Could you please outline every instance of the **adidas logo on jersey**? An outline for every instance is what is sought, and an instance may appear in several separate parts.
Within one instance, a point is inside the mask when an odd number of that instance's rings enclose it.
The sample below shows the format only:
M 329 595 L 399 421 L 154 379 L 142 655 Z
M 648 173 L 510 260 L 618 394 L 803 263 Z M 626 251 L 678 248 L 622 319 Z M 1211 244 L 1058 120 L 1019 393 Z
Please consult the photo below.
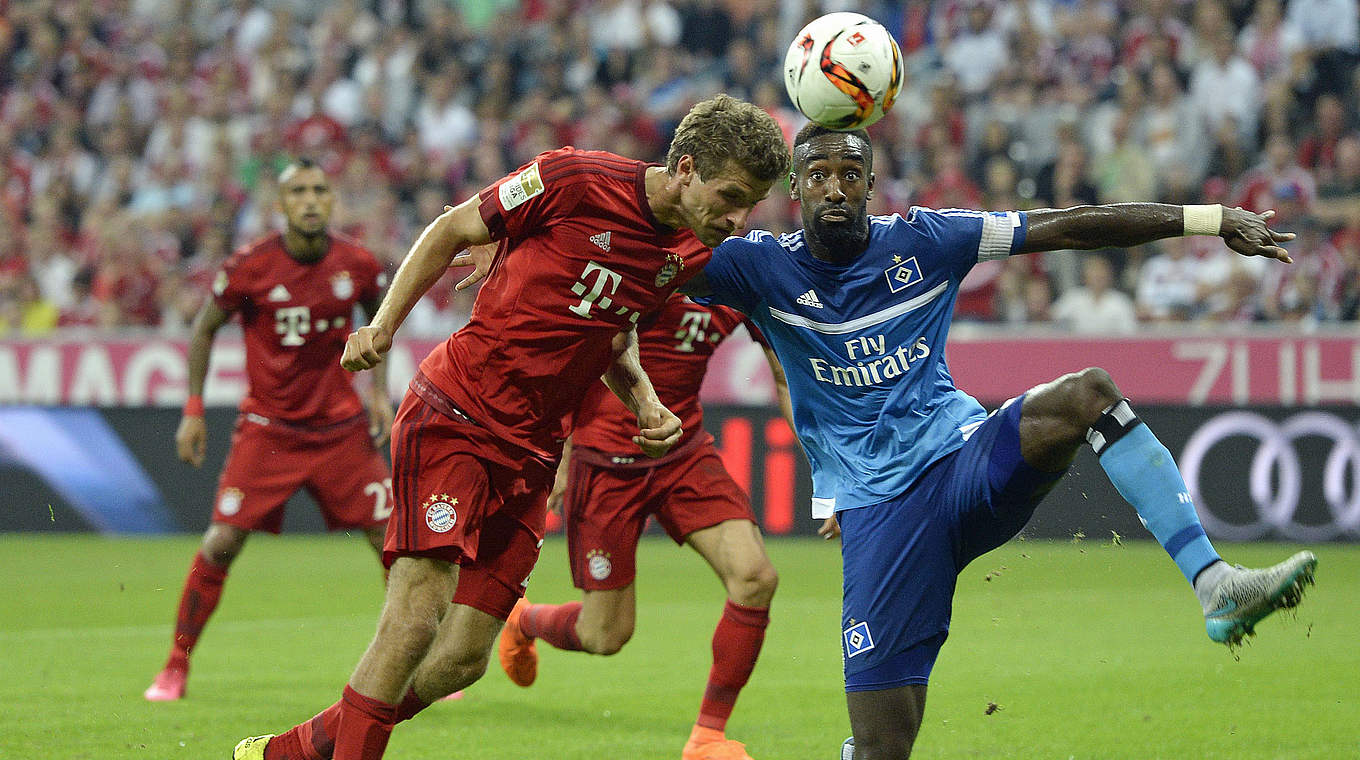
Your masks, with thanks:
M 813 308 L 821 309 L 823 306 L 815 292 L 811 289 L 796 299 L 796 303 Z
M 280 302 L 290 300 L 291 294 L 283 284 L 278 284 L 268 293 L 268 300 L 271 302 Z
M 596 234 L 589 237 L 590 241 L 607 253 L 610 249 L 610 239 L 611 233 L 607 231 L 605 232 Z

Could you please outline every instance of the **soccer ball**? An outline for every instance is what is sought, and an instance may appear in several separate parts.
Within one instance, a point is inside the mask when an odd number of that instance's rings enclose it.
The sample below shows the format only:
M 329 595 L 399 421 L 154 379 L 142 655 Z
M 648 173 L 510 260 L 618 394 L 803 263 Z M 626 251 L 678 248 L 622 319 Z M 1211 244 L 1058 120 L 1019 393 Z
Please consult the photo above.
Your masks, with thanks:
M 784 62 L 784 79 L 787 91 L 795 106 L 809 119 L 831 129 L 849 131 L 866 127 L 878 121 L 892 106 L 903 83 L 903 67 L 901 53 L 891 34 L 881 25 L 864 15 L 850 12 L 837 12 L 821 16 L 805 26 L 790 45 Z

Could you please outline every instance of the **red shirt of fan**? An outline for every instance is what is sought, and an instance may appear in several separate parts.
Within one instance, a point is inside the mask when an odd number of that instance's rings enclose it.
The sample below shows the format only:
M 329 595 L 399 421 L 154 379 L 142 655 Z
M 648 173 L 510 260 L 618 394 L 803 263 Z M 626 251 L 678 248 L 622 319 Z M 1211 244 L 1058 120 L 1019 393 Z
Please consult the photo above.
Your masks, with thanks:
M 353 375 L 342 369 L 339 363 L 357 304 L 378 298 L 386 278 L 375 257 L 353 240 L 331 232 L 329 249 L 318 261 L 298 263 L 285 251 L 282 233 L 275 233 L 235 252 L 216 275 L 211 288 L 217 304 L 226 311 L 239 312 L 243 328 L 249 389 L 240 411 L 310 427 L 324 426 L 355 417 L 364 410 L 352 383 Z
M 724 306 L 703 307 L 679 296 L 669 300 L 654 322 L 639 333 L 641 363 L 652 382 L 662 403 L 682 421 L 684 435 L 664 458 L 652 459 L 642 454 L 632 438 L 637 432 L 636 418 L 602 382 L 591 388 L 576 413 L 572 439 L 574 456 L 584 456 L 600 466 L 652 466 L 665 463 L 675 455 L 684 455 L 694 445 L 710 443 L 714 438 L 703 429 L 699 391 L 709 362 L 719 344 L 745 322 L 741 314 Z M 594 456 L 584 448 L 601 453 L 603 457 Z M 754 327 L 748 326 L 753 336 L 759 335 Z
M 498 436 L 541 457 L 556 459 L 570 430 L 571 415 L 612 362 L 612 337 L 662 306 L 672 291 L 703 268 L 712 253 L 690 230 L 668 228 L 654 217 L 646 200 L 644 163 L 607 153 L 564 148 L 546 153 L 480 193 L 480 213 L 493 238 L 500 241 L 494 264 L 475 301 L 469 323 L 426 357 L 410 389 L 435 408 L 447 412 L 447 404 Z

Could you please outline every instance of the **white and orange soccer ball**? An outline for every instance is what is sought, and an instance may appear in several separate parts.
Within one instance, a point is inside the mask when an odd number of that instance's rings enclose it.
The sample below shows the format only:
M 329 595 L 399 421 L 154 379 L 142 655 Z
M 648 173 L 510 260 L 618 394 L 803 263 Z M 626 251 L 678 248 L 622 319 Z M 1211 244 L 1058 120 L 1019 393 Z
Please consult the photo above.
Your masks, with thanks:
M 878 121 L 892 106 L 903 84 L 903 65 L 900 49 L 888 30 L 867 16 L 850 12 L 837 12 L 824 15 L 810 22 L 795 37 L 787 52 L 784 65 L 784 78 L 787 91 L 795 106 L 809 119 L 831 129 L 848 131 L 866 127 Z

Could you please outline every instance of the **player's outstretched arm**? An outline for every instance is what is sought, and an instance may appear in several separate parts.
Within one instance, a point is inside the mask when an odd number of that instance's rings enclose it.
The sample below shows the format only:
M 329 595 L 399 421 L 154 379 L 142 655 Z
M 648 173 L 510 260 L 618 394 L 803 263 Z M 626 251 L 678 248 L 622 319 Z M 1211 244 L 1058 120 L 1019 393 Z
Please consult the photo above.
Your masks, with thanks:
M 650 380 L 641 366 L 636 329 L 631 328 L 615 336 L 613 347 L 616 355 L 613 362 L 601 379 L 637 417 L 640 433 L 632 439 L 648 457 L 662 457 L 682 436 L 681 421 L 661 403 Z
M 381 363 L 370 371 L 370 382 L 365 407 L 369 420 L 369 431 L 375 446 L 381 447 L 389 440 L 395 417 L 395 411 L 389 393 L 386 366 Z M 370 323 L 374 319 L 381 300 L 375 298 L 371 301 L 360 303 L 361 308 Z
M 382 361 L 382 356 L 391 346 L 394 334 L 418 300 L 443 274 L 456 254 L 469 246 L 490 243 L 490 234 L 479 214 L 479 198 L 475 196 L 442 214 L 426 227 L 403 260 L 381 304 L 369 325 L 358 329 L 348 337 L 341 361 L 343 368 L 352 371 L 370 369 Z
M 1186 206 L 1152 203 L 1122 203 L 1094 206 L 1080 206 L 1064 209 L 1042 209 L 1028 212 L 1028 230 L 1021 254 L 1057 250 L 1088 250 L 1107 247 L 1131 247 L 1170 237 L 1193 235 L 1218 235 L 1232 249 L 1245 256 L 1263 256 L 1292 264 L 1292 258 L 1280 244 L 1293 239 L 1295 234 L 1271 230 L 1267 223 L 1274 215 L 1273 210 L 1259 214 L 1238 208 L 1226 208 L 1218 205 Z
M 175 437 L 177 453 L 180 459 L 196 467 L 201 467 L 206 453 L 206 426 L 203 414 L 202 400 L 212 345 L 217 331 L 230 319 L 231 313 L 223 309 L 210 298 L 197 313 L 193 325 L 193 332 L 188 349 L 188 399 Z

